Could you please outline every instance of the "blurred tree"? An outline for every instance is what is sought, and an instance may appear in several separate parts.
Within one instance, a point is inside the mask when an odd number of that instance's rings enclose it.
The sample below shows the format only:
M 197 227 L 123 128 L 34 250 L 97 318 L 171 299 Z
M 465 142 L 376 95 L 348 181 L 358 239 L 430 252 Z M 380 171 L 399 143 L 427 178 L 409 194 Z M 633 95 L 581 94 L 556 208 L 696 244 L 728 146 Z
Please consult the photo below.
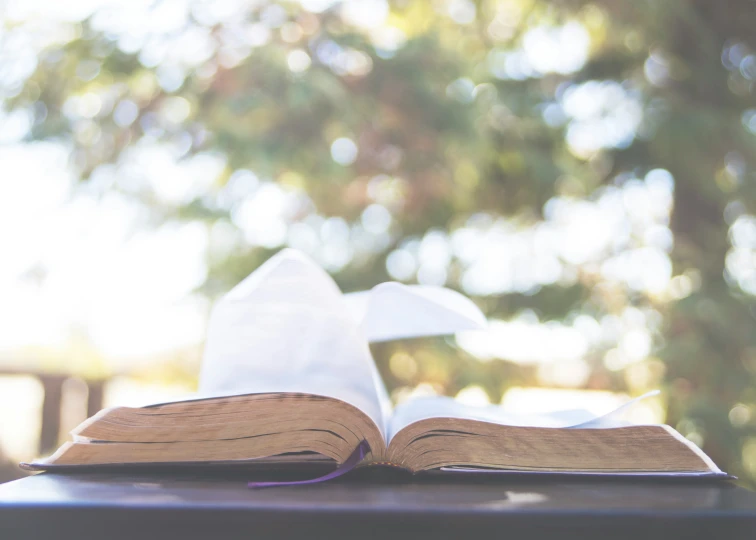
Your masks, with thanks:
M 368 2 L 255 3 L 253 7 L 228 11 L 209 2 L 193 2 L 164 28 L 142 22 L 163 19 L 171 3 L 156 2 L 135 26 L 109 7 L 70 27 L 70 39 L 41 51 L 37 68 L 17 90 L 4 90 L 6 109 L 26 111 L 33 120 L 29 138 L 68 144 L 83 190 L 118 193 L 145 203 L 151 221 L 202 220 L 209 229 L 208 276 L 202 292 L 212 296 L 228 289 L 285 243 L 306 250 L 326 266 L 345 290 L 362 289 L 389 278 L 457 287 L 476 299 L 507 337 L 487 348 L 442 339 L 376 346 L 378 366 L 397 398 L 423 382 L 434 391 L 453 394 L 470 385 L 481 386 L 493 402 L 510 386 L 544 384 L 637 392 L 664 385 L 670 423 L 700 445 L 726 470 L 756 480 L 756 334 L 753 330 L 756 287 L 755 149 L 756 13 L 750 0 L 638 2 L 598 1 L 459 0 Z M 198 187 L 188 183 L 178 195 L 161 189 L 139 163 L 154 148 L 195 170 L 220 162 L 220 172 Z M 535 359 L 506 344 L 519 331 L 544 344 Z

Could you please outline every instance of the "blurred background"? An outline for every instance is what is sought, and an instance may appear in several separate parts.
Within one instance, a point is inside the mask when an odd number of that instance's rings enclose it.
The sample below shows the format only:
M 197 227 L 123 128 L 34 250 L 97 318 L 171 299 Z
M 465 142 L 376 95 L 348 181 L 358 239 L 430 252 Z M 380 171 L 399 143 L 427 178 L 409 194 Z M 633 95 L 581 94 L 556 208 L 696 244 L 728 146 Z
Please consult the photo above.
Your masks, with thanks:
M 210 303 L 283 246 L 297 247 L 324 265 L 345 291 L 365 289 L 385 280 L 450 286 L 474 298 L 491 320 L 489 332 L 374 346 L 375 359 L 396 403 L 414 395 L 445 394 L 471 404 L 496 403 L 533 410 L 583 407 L 600 412 L 652 388 L 663 392 L 634 408 L 634 421 L 670 423 L 747 486 L 756 483 L 756 16 L 752 1 L 486 0 L 302 0 L 298 2 L 169 0 L 0 1 L 0 452 L 0 480 L 19 475 L 14 463 L 51 452 L 75 425 L 104 406 L 138 404 L 185 394 L 194 390 Z

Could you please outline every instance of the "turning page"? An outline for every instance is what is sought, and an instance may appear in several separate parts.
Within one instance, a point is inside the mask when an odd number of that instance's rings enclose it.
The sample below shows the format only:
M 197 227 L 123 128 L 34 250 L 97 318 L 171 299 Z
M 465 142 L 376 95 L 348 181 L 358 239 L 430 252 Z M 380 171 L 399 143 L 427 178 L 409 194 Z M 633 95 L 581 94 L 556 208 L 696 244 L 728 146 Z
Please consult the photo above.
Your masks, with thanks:
M 371 356 L 368 342 L 419 336 L 444 334 L 484 327 L 485 318 L 476 305 L 460 294 L 440 287 L 407 286 L 397 283 L 384 283 L 367 292 L 344 295 L 330 276 L 304 254 L 286 248 L 270 259 L 218 301 L 211 315 L 199 384 L 200 397 L 269 392 L 293 392 L 317 394 L 342 400 L 359 408 L 375 422 L 385 438 L 391 410 L 389 397 Z
M 375 367 L 366 341 L 361 330 L 347 309 L 341 292 L 327 273 L 304 255 L 294 250 L 285 250 L 270 259 L 217 302 L 211 315 L 199 383 L 199 393 L 204 397 L 251 393 L 276 392 L 313 393 L 342 400 L 355 406 L 368 415 L 385 435 L 385 390 L 375 377 Z

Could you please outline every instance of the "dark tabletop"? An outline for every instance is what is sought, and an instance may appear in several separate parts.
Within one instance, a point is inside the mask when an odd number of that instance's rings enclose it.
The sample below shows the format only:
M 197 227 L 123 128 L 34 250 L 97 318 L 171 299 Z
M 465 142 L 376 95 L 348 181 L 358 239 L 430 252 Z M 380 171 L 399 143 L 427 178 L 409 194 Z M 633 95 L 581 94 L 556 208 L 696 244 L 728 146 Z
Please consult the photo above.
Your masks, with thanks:
M 234 538 L 290 537 L 333 538 L 432 538 L 452 537 L 539 538 L 548 535 L 561 539 L 576 538 L 756 538 L 756 494 L 727 482 L 585 479 L 559 477 L 474 479 L 425 478 L 363 474 L 323 484 L 250 490 L 245 486 L 249 476 L 242 473 L 160 472 L 145 471 L 133 473 L 40 474 L 0 486 L 0 538 L 16 540 L 51 538 L 61 539 Z

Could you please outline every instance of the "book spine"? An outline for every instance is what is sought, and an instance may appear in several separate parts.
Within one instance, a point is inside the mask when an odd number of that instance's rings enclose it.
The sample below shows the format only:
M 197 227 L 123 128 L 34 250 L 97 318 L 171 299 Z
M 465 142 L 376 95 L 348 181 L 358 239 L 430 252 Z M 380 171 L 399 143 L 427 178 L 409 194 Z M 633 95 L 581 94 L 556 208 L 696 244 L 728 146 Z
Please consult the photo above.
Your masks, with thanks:
M 364 467 L 390 467 L 398 469 L 409 472 L 413 472 L 409 469 L 401 465 L 388 461 L 377 461 L 373 462 L 365 463 Z

